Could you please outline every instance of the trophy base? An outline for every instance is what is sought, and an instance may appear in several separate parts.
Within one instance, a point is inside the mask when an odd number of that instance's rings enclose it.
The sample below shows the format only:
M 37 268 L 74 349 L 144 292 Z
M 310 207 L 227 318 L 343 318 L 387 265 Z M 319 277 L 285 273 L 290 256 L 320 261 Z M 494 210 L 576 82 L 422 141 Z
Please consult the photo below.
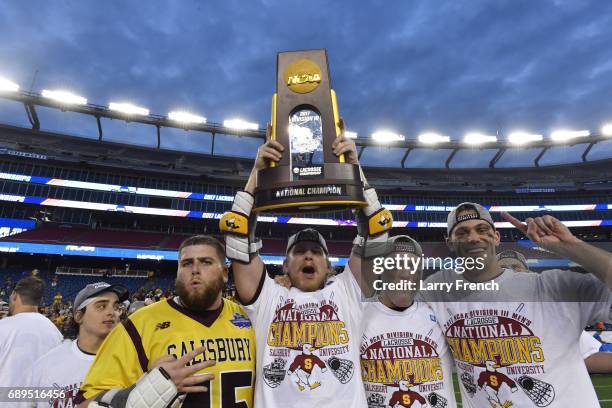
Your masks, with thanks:
M 363 186 L 359 172 L 358 166 L 344 163 L 327 163 L 322 166 L 324 178 L 316 178 L 294 181 L 286 179 L 286 175 L 291 174 L 288 166 L 280 166 L 260 170 L 258 174 L 258 184 L 255 194 L 255 203 L 252 211 L 257 213 L 271 211 L 308 212 L 345 210 L 351 208 L 358 208 L 367 206 L 363 193 Z

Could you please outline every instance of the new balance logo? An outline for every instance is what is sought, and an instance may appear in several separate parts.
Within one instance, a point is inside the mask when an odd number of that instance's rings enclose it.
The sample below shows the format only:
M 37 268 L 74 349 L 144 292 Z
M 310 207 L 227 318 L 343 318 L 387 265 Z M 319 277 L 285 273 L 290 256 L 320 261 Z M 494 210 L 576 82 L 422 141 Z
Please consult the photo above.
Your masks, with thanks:
M 159 330 L 166 329 L 170 327 L 170 322 L 168 321 L 164 321 L 166 322 L 157 323 L 156 328 L 155 330 Z

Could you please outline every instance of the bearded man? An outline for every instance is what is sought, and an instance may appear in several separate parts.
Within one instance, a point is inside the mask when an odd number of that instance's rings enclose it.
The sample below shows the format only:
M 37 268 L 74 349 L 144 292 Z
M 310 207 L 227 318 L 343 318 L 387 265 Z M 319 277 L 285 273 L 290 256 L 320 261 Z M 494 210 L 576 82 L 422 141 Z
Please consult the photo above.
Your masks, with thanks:
M 206 407 L 239 406 L 252 407 L 255 359 L 255 340 L 251 323 L 241 306 L 221 296 L 228 277 L 228 268 L 225 263 L 224 246 L 212 236 L 197 235 L 186 239 L 179 248 L 178 267 L 175 289 L 176 297 L 160 301 L 136 311 L 110 333 L 102 345 L 80 390 L 87 401 L 79 406 L 110 406 L 114 408 L 175 407 Z

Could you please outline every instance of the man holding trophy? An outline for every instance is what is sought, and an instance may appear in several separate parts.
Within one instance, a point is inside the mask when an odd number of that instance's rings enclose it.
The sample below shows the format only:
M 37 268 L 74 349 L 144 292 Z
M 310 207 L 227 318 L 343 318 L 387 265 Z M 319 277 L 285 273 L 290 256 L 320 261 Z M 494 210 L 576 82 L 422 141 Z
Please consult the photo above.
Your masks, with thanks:
M 361 279 L 361 250 L 367 243 L 386 242 L 392 223 L 391 213 L 382 207 L 374 190 L 368 187 L 360 167 L 354 142 L 343 135 L 343 126 L 339 117 L 334 94 L 330 87 L 325 50 L 314 51 L 279 53 L 277 69 L 278 73 L 277 92 L 273 97 L 272 122 L 268 129 L 268 141 L 259 148 L 253 169 L 244 190 L 236 194 L 232 208 L 220 221 L 220 230 L 226 234 L 227 257 L 232 260 L 237 294 L 254 326 L 256 334 L 258 376 L 256 384 L 255 407 L 323 407 L 328 406 L 367 407 L 359 366 L 363 310 Z M 315 229 L 307 228 L 289 237 L 282 269 L 291 281 L 290 289 L 275 283 L 266 272 L 266 268 L 258 253 L 261 243 L 255 236 L 257 212 L 282 209 L 306 211 L 320 209 L 357 208 L 358 232 L 354 250 L 343 273 L 328 278 L 331 267 L 326 241 Z

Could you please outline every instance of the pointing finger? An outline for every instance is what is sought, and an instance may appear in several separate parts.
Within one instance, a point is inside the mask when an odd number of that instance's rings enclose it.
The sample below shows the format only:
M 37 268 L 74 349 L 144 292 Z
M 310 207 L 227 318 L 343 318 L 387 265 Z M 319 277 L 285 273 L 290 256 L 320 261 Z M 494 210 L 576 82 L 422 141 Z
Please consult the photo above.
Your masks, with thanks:
M 518 229 L 524 233 L 528 232 L 527 231 L 527 226 L 507 212 L 502 212 L 501 214 L 502 218 L 509 222 Z

